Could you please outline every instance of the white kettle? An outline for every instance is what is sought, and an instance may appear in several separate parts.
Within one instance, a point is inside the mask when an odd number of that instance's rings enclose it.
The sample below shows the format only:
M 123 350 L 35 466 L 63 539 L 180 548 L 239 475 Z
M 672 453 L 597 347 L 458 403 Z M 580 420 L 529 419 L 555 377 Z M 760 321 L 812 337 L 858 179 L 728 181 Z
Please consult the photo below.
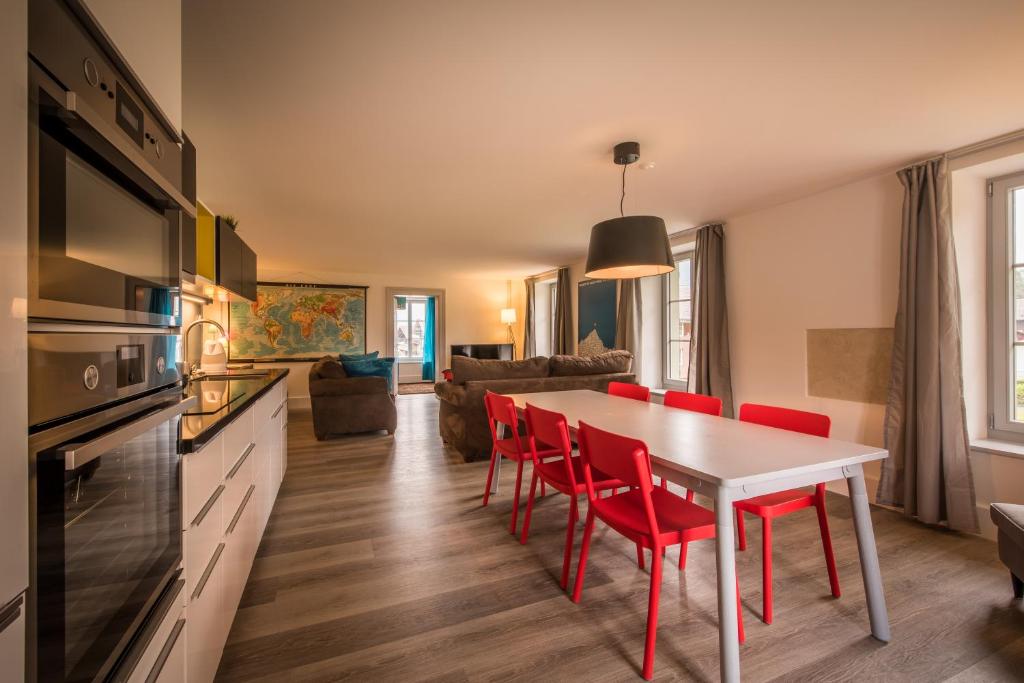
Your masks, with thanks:
M 218 340 L 207 340 L 203 342 L 203 348 L 200 365 L 200 369 L 204 374 L 225 373 L 227 370 L 227 363 L 226 353 L 223 344 Z

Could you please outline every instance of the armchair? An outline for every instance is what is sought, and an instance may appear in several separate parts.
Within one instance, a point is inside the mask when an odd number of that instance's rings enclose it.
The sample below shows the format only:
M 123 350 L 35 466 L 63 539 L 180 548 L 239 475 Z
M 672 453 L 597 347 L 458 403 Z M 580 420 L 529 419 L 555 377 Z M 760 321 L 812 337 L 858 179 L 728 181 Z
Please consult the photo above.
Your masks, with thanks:
M 324 356 L 311 367 L 309 375 L 309 385 L 315 437 L 319 440 L 324 440 L 332 436 L 381 430 L 394 434 L 397 424 L 397 413 L 394 398 L 389 391 L 388 380 L 380 376 L 347 376 L 343 365 L 333 358 Z

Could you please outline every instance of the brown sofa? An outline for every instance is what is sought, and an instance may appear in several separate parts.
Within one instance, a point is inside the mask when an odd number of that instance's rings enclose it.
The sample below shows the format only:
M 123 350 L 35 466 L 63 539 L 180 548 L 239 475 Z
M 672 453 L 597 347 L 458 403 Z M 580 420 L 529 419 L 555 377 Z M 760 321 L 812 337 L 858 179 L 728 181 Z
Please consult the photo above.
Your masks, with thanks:
M 394 398 L 389 392 L 386 378 L 377 376 L 363 377 L 348 377 L 342 364 L 330 357 L 323 357 L 311 367 L 309 375 L 309 386 L 313 419 L 314 434 L 319 441 L 331 436 L 382 430 L 394 434 L 397 424 L 397 413 Z
M 537 357 L 520 361 L 480 360 L 457 356 L 452 358 L 452 381 L 435 383 L 435 393 L 439 399 L 439 428 L 442 439 L 461 454 L 466 461 L 486 459 L 490 457 L 492 441 L 483 400 L 487 390 L 503 394 L 586 389 L 606 391 L 609 382 L 616 381 L 635 383 L 635 376 L 630 373 L 632 354 L 626 351 L 612 351 L 598 356 L 588 357 L 569 356 Z

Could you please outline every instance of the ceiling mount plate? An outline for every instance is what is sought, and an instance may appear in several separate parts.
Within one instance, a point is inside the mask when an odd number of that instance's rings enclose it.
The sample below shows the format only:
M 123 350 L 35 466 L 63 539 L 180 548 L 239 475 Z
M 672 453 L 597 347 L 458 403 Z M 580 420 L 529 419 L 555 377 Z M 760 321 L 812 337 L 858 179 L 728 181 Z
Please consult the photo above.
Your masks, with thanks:
M 614 163 L 620 165 L 628 165 L 634 163 L 639 160 L 640 154 L 639 143 L 633 141 L 618 143 L 614 148 Z

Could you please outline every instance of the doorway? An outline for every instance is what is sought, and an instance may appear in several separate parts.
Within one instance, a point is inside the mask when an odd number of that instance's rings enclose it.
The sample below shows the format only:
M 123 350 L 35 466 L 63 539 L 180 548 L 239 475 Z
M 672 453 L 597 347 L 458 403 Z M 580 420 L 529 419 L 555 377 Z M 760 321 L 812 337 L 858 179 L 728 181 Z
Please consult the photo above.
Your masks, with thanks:
M 399 394 L 410 393 L 430 393 L 434 384 L 439 378 L 448 361 L 445 343 L 445 313 L 444 290 L 421 288 L 399 288 L 387 287 L 386 292 L 387 347 L 396 360 L 396 372 Z

